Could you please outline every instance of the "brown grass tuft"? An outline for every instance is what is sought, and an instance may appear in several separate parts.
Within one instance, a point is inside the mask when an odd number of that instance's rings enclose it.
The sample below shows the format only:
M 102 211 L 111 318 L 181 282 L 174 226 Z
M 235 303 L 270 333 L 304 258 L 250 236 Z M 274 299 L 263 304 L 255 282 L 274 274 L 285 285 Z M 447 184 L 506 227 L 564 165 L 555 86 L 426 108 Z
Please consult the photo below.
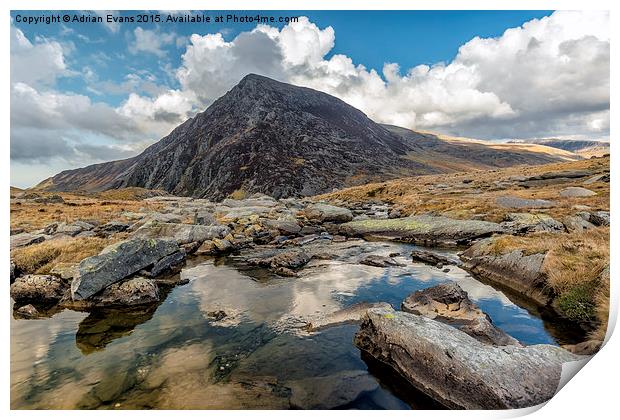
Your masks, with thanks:
M 77 263 L 86 258 L 97 254 L 107 246 L 122 239 L 118 234 L 114 237 L 108 238 L 88 237 L 90 238 L 70 238 L 56 239 L 43 242 L 25 247 L 16 249 L 11 252 L 11 258 L 15 264 L 17 270 L 22 273 L 48 274 L 53 267 L 59 263 Z

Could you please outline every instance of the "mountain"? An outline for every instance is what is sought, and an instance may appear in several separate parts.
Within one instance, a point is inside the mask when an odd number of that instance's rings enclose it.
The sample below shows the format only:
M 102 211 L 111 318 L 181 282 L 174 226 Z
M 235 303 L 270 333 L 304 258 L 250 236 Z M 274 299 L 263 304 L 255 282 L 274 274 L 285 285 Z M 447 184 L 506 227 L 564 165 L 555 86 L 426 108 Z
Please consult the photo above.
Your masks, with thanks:
M 588 158 L 594 156 L 602 156 L 610 153 L 610 146 L 608 142 L 592 140 L 581 140 L 559 139 L 552 138 L 548 139 L 516 140 L 509 143 L 517 144 L 525 142 L 528 143 L 542 145 L 568 151 Z
M 128 187 L 138 187 L 164 190 L 174 194 L 208 198 L 219 200 L 231 195 L 260 192 L 276 197 L 317 194 L 348 186 L 400 177 L 478 168 L 503 167 L 518 164 L 539 164 L 575 158 L 573 154 L 543 151 L 532 152 L 519 145 L 501 148 L 486 144 L 449 141 L 438 136 L 375 123 L 360 111 L 340 100 L 323 92 L 279 82 L 262 76 L 250 74 L 205 110 L 181 124 L 168 135 L 134 158 L 92 165 L 81 169 L 64 171 L 40 183 L 37 188 L 52 191 L 98 191 Z

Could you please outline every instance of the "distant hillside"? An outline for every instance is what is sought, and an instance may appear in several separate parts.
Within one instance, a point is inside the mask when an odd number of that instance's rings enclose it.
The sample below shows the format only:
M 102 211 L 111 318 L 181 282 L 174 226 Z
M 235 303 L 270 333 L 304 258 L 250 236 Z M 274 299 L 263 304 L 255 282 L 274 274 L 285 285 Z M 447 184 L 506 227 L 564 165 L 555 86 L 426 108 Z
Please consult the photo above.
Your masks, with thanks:
M 375 123 L 359 110 L 334 97 L 319 91 L 295 86 L 256 75 L 247 75 L 237 85 L 203 112 L 181 124 L 168 135 L 137 156 L 129 159 L 92 165 L 85 168 L 65 171 L 40 183 L 37 187 L 49 191 L 96 191 L 132 187 L 162 190 L 175 194 L 220 200 L 232 194 L 239 195 L 258 192 L 277 197 L 313 195 L 344 187 L 409 176 L 450 172 L 480 168 L 496 168 L 524 164 L 532 165 L 578 159 L 575 154 L 541 146 L 507 145 L 451 139 Z
M 590 140 L 581 140 L 559 139 L 551 138 L 549 139 L 515 140 L 508 142 L 513 144 L 528 143 L 542 145 L 568 151 L 587 158 L 595 156 L 602 156 L 609 153 L 610 149 L 609 143 L 600 141 Z
M 400 136 L 408 145 L 416 145 L 422 149 L 423 153 L 410 152 L 407 158 L 429 167 L 428 175 L 437 172 L 454 172 L 478 169 L 485 169 L 502 168 L 526 164 L 531 165 L 538 165 L 560 161 L 570 161 L 579 160 L 580 156 L 570 152 L 542 145 L 519 143 L 502 143 L 458 137 L 453 137 L 437 134 L 413 131 L 408 129 L 384 124 L 387 129 Z

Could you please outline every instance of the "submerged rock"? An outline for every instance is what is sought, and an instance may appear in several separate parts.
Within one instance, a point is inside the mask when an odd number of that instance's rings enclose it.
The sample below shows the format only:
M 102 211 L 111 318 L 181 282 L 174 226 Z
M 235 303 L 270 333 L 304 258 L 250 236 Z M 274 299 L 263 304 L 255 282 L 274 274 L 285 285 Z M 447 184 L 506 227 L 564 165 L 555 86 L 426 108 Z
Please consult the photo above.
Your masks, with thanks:
M 315 317 L 305 326 L 306 330 L 311 332 L 339 325 L 359 322 L 369 309 L 378 308 L 384 308 L 391 309 L 391 305 L 385 302 L 371 303 L 361 302 L 336 311 L 332 313 L 319 315 Z
M 86 299 L 107 287 L 135 273 L 156 263 L 165 257 L 179 251 L 177 243 L 171 239 L 149 239 L 135 238 L 117 243 L 106 248 L 98 255 L 84 259 L 80 263 L 78 276 L 73 279 L 71 286 L 71 295 L 74 300 Z
M 355 221 L 346 223 L 340 226 L 341 233 L 350 236 L 373 236 L 386 237 L 404 241 L 437 243 L 441 242 L 450 243 L 469 241 L 503 231 L 500 225 L 492 222 L 473 220 L 463 220 L 453 219 L 443 216 L 420 215 L 397 219 Z
M 311 377 L 297 380 L 286 383 L 287 387 L 291 389 L 290 403 L 293 408 L 302 409 L 320 409 L 324 410 L 337 408 L 353 402 L 364 393 L 371 392 L 380 386 L 374 378 L 366 372 L 361 371 L 346 371 L 326 376 Z
M 69 286 L 57 277 L 50 275 L 27 275 L 22 277 L 17 278 L 10 287 L 10 296 L 18 303 L 24 303 L 47 304 L 54 303 L 60 300 Z
M 373 255 L 368 255 L 363 258 L 359 262 L 360 264 L 377 267 L 388 267 L 399 266 L 403 266 L 405 265 L 400 263 L 393 258 L 379 255 Z
M 456 282 L 450 282 L 414 292 L 403 301 L 401 307 L 403 311 L 441 321 L 457 327 L 479 341 L 499 346 L 510 345 L 519 345 L 518 341 L 494 325 L 489 316 L 480 309 L 475 303 L 471 301 L 467 293 Z
M 227 317 L 227 313 L 225 311 L 221 310 L 217 310 L 215 311 L 211 311 L 207 312 L 207 317 L 216 321 L 219 321 Z
M 363 319 L 360 329 L 355 338 L 355 344 L 369 355 L 393 368 L 419 390 L 448 407 L 456 409 L 502 409 L 531 407 L 547 401 L 556 393 L 562 369 L 562 363 L 579 360 L 576 356 L 561 348 L 549 345 L 538 345 L 526 347 L 512 346 L 497 347 L 485 344 L 450 326 L 424 317 L 388 309 L 371 309 Z
M 353 218 L 353 214 L 349 209 L 321 203 L 317 203 L 307 206 L 304 212 L 306 216 L 309 220 L 315 220 L 321 222 L 327 222 L 342 223 L 351 221 Z
M 305 251 L 298 249 L 288 250 L 279 252 L 274 255 L 263 257 L 252 258 L 247 261 L 251 265 L 256 265 L 264 267 L 268 267 L 273 269 L 282 268 L 291 269 L 296 269 L 300 268 L 309 262 L 311 258 Z
M 424 250 L 420 250 L 416 249 L 411 252 L 411 257 L 414 262 L 421 262 L 436 266 L 441 265 L 460 265 L 460 261 L 448 257 L 434 252 Z

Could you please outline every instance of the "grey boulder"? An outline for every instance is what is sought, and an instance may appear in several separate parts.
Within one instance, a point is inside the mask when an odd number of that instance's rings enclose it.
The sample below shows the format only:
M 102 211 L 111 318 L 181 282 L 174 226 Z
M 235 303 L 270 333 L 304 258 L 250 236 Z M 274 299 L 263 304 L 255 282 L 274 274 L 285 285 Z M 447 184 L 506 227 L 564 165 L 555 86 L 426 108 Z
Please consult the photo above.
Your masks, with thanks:
M 532 299 L 543 306 L 547 305 L 551 299 L 547 293 L 546 276 L 542 269 L 546 253 L 527 254 L 522 250 L 516 249 L 498 253 L 492 250 L 493 238 L 489 238 L 475 244 L 462 253 L 460 257 L 463 262 L 462 268 L 483 278 L 488 281 L 513 290 Z
M 420 243 L 453 243 L 468 242 L 475 239 L 488 236 L 504 231 L 499 224 L 485 221 L 452 219 L 444 216 L 421 215 L 395 219 L 354 221 L 346 223 L 340 226 L 340 232 L 347 236 L 375 236 Z
M 587 197 L 596 195 L 596 193 L 595 192 L 585 188 L 581 187 L 569 187 L 560 191 L 559 195 L 562 197 Z
M 511 196 L 505 196 L 496 198 L 496 204 L 501 207 L 508 208 L 548 208 L 553 207 L 557 204 L 555 202 L 541 199 L 528 199 L 519 197 Z
M 467 293 L 456 282 L 450 282 L 417 291 L 409 295 L 402 303 L 401 310 L 407 312 L 444 322 L 458 328 L 479 341 L 490 344 L 502 346 L 507 345 L 520 345 L 518 341 L 494 325 L 489 316 L 480 309 L 475 303 L 471 301 Z
M 159 301 L 159 290 L 154 281 L 145 278 L 138 277 L 123 282 L 112 284 L 92 299 L 95 306 L 111 307 L 112 306 L 130 306 L 150 304 Z
M 71 295 L 73 300 L 81 300 L 86 299 L 113 284 L 143 269 L 155 264 L 164 257 L 179 251 L 179 245 L 173 239 L 152 239 L 135 238 L 123 241 L 105 248 L 99 255 L 87 258 L 81 261 L 78 270 L 78 274 L 71 283 Z
M 461 265 L 460 261 L 431 251 L 416 249 L 411 252 L 412 262 L 420 262 L 428 264 L 437 266 L 438 265 Z
M 160 275 L 170 271 L 177 270 L 185 260 L 187 255 L 185 249 L 181 249 L 174 253 L 164 257 L 154 264 L 150 270 L 146 271 L 145 275 L 149 277 L 156 277 Z
M 10 295 L 16 303 L 26 303 L 45 304 L 54 303 L 60 300 L 69 286 L 57 277 L 50 275 L 28 275 L 18 278 L 10 285 Z
M 607 211 L 598 211 L 590 214 L 590 216 L 589 221 L 593 224 L 597 226 L 609 226 L 610 224 L 610 213 Z
M 371 309 L 367 313 L 355 338 L 355 345 L 369 355 L 393 368 L 416 388 L 449 408 L 460 409 L 503 409 L 531 407 L 547 401 L 556 393 L 564 362 L 577 361 L 578 357 L 558 347 L 547 345 L 538 345 L 526 347 L 512 346 L 497 347 L 483 343 L 448 325 L 417 315 L 385 309 Z
M 563 224 L 568 232 L 580 232 L 584 230 L 591 229 L 595 227 L 592 223 L 579 216 L 566 216 L 563 220 Z
M 271 229 L 276 229 L 283 235 L 295 235 L 297 234 L 302 230 L 298 223 L 294 220 L 275 220 L 265 219 L 262 223 L 266 228 Z
M 500 224 L 507 231 L 516 234 L 526 234 L 536 232 L 564 232 L 564 225 L 546 214 L 541 213 L 537 214 L 529 213 L 510 213 L 505 216 L 505 221 Z
M 321 222 L 325 222 L 342 223 L 351 221 L 353 218 L 353 214 L 349 209 L 321 203 L 315 203 L 317 204 L 312 204 L 307 207 L 304 212 L 306 217 L 310 220 L 315 220 Z
M 216 238 L 222 238 L 228 234 L 230 230 L 225 226 L 216 225 L 210 226 L 187 224 L 171 223 L 149 222 L 144 225 L 134 232 L 133 237 L 138 238 L 173 238 L 180 245 L 195 242 L 202 242 Z
M 20 233 L 15 235 L 10 236 L 10 248 L 11 250 L 16 248 L 23 247 L 34 244 L 42 242 L 47 238 L 43 235 L 39 234 L 24 233 Z

